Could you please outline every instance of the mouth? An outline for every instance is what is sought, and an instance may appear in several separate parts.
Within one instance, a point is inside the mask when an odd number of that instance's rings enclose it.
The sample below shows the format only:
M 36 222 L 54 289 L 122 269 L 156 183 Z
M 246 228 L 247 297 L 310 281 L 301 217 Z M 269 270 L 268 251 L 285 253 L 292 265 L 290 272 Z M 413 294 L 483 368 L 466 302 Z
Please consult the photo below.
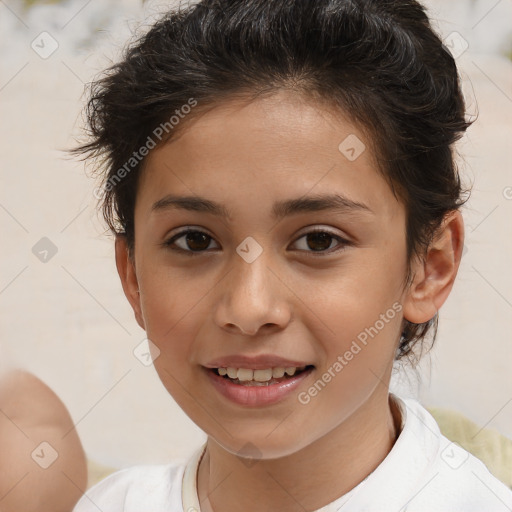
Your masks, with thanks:
M 275 367 L 263 369 L 236 368 L 232 367 L 206 368 L 209 372 L 233 384 L 248 387 L 266 387 L 294 380 L 300 375 L 310 373 L 314 368 L 313 364 L 299 367 Z

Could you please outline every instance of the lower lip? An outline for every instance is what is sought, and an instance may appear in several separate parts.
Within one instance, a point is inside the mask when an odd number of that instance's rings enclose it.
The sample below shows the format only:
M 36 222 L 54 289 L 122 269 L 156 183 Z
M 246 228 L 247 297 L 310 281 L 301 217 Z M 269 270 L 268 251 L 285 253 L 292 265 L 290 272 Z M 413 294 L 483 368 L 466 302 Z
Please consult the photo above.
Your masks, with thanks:
M 276 403 L 288 396 L 299 387 L 303 380 L 311 374 L 314 368 L 310 367 L 296 376 L 290 377 L 283 381 L 265 386 L 254 386 L 235 384 L 229 379 L 220 376 L 210 369 L 205 368 L 212 384 L 223 396 L 240 405 L 257 407 Z

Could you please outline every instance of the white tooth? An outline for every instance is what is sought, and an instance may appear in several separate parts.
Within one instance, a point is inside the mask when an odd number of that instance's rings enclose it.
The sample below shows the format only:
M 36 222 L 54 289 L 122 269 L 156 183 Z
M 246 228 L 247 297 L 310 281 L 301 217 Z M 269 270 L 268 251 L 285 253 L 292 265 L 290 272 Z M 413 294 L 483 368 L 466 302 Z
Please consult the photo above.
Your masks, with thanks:
M 251 369 L 239 368 L 237 374 L 238 379 L 241 381 L 248 381 L 253 380 L 253 370 Z
M 273 373 L 272 369 L 265 369 L 263 370 L 254 370 L 254 375 L 253 379 L 258 382 L 263 382 L 268 381 L 272 378 L 273 374 Z
M 228 373 L 226 368 L 218 368 L 218 371 L 219 375 L 224 376 Z
M 228 367 L 227 369 L 227 373 L 228 377 L 232 379 L 236 379 L 237 377 L 237 370 L 236 368 Z
M 279 378 L 283 377 L 285 373 L 285 369 L 282 367 L 275 367 L 277 368 L 273 368 L 272 373 L 273 378 Z
M 288 367 L 290 368 L 286 368 L 285 371 L 289 376 L 293 376 L 294 375 L 296 371 L 296 367 Z

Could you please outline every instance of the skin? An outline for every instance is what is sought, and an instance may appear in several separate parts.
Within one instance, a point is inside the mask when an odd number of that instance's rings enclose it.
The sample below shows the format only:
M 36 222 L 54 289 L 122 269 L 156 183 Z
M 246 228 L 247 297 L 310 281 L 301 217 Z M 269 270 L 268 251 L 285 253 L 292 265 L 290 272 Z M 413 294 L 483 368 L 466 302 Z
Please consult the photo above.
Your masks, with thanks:
M 22 370 L 12 370 L 0 378 L 0 451 L 1 455 L 0 470 L 0 512 L 70 512 L 87 487 L 87 468 L 85 454 L 71 418 L 64 404 L 50 388 L 35 376 Z M 45 469 L 34 460 L 48 461 L 54 449 L 58 455 L 54 462 Z M 40 447 L 43 442 L 49 443 L 52 448 Z
M 375 160 L 365 136 L 348 118 L 325 105 L 316 104 L 292 92 L 283 91 L 251 102 L 233 98 L 187 123 L 175 139 L 151 152 L 140 180 L 135 209 L 135 251 L 131 259 L 123 235 L 116 239 L 116 262 L 125 293 L 140 325 L 161 352 L 153 363 L 165 387 L 192 420 L 208 434 L 207 450 L 198 470 L 198 491 L 202 510 L 219 512 L 278 510 L 286 512 L 314 510 L 345 494 L 375 469 L 389 453 L 399 433 L 400 416 L 389 397 L 388 386 L 403 318 L 419 324 L 432 318 L 450 293 L 459 265 L 464 234 L 462 216 L 450 211 L 424 260 L 413 261 L 414 282 L 405 290 L 406 263 L 405 210 L 376 168 Z M 214 389 L 200 366 L 221 356 L 237 354 L 256 355 L 268 353 L 313 364 L 315 369 L 294 394 L 271 406 L 251 408 L 231 403 Z M 396 302 L 402 309 L 306 406 L 298 402 L 297 393 L 308 389 L 350 346 L 359 333 L 376 322 Z M 367 205 L 373 213 L 360 211 L 325 211 L 296 213 L 277 221 L 270 216 L 274 201 L 335 192 Z M 210 213 L 174 209 L 152 212 L 152 204 L 169 194 L 197 195 L 223 204 L 232 215 L 225 220 Z M 197 253 L 192 257 L 162 244 L 189 226 L 209 234 L 202 253 L 182 236 L 174 245 Z M 349 161 L 337 148 L 350 133 L 366 143 L 366 149 L 355 161 Z M 256 260 L 248 264 L 235 250 L 248 235 L 254 238 L 264 250 Z M 303 236 L 316 226 L 349 241 L 345 246 L 333 237 L 318 252 L 318 239 Z M 255 464 L 248 464 L 242 449 L 249 440 L 260 452 Z

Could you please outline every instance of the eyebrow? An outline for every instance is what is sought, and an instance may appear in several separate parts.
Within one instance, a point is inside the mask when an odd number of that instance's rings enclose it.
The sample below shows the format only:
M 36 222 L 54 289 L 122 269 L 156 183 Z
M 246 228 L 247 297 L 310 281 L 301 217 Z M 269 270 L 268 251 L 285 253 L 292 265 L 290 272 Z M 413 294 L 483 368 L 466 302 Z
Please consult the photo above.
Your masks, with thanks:
M 352 200 L 345 196 L 338 194 L 324 194 L 279 201 L 275 202 L 272 209 L 272 217 L 277 220 L 295 214 L 330 210 L 341 213 L 353 213 L 357 212 L 368 213 L 374 213 L 366 204 Z M 208 199 L 198 196 L 178 196 L 169 194 L 154 203 L 151 210 L 155 212 L 171 209 L 181 209 L 212 214 L 227 219 L 231 219 L 232 215 L 224 205 Z

